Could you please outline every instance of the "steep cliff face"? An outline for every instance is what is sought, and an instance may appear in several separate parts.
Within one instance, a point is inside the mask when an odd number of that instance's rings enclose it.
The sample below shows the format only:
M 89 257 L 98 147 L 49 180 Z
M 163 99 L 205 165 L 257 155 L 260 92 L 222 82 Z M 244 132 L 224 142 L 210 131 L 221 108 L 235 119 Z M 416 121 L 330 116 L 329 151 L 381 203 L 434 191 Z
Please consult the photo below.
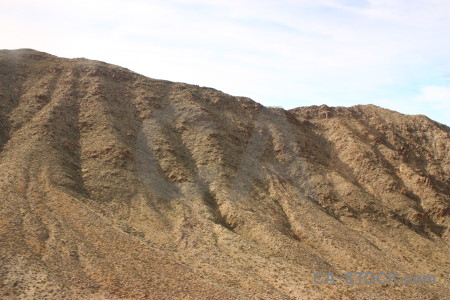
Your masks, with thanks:
M 0 295 L 4 298 L 58 298 L 241 299 L 376 298 L 403 299 L 407 298 L 442 299 L 448 294 L 450 274 L 450 128 L 422 116 L 408 116 L 371 105 L 346 108 L 321 106 L 305 107 L 289 110 L 265 107 L 247 98 L 230 96 L 214 89 L 147 78 L 120 67 L 83 59 L 64 59 L 31 50 L 0 51 Z M 419 285 L 315 284 L 314 272 L 341 274 L 359 272 L 397 272 L 401 275 L 430 274 L 436 276 L 437 284 Z

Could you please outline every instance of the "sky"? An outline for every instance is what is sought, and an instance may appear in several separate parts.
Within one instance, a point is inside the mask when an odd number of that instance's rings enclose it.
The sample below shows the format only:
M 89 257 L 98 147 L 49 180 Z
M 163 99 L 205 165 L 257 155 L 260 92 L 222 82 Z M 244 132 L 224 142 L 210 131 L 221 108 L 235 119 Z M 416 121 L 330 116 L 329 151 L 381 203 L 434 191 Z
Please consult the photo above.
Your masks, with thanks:
M 450 127 L 450 0 L 186 0 L 86 0 L 69 1 L 47 0 L 0 0 L 0 49 L 31 48 L 67 58 L 84 57 L 122 66 L 149 77 L 212 87 L 232 95 L 248 97 L 266 106 L 281 106 L 287 109 L 309 105 L 350 106 L 360 104 L 373 104 L 408 114 L 423 114 Z

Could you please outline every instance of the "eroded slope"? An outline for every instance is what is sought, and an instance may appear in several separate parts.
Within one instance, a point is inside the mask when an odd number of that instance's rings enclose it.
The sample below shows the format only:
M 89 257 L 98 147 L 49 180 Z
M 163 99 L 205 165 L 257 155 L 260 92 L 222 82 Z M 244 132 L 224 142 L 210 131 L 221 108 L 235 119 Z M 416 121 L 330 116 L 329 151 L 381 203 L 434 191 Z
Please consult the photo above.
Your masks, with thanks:
M 146 78 L 123 68 L 83 59 L 66 60 L 32 50 L 0 51 L 0 223 L 0 289 L 2 297 L 61 298 L 240 299 L 294 299 L 350 297 L 367 298 L 444 298 L 449 287 L 450 153 L 450 129 L 423 116 L 406 116 L 374 106 L 357 106 L 349 108 L 307 107 L 289 111 L 264 107 L 248 98 L 230 96 L 213 89 Z M 439 280 L 436 285 L 404 286 L 356 285 L 316 285 L 312 280 L 315 271 L 339 274 L 360 271 L 383 272 L 396 271 L 402 274 L 435 274 Z

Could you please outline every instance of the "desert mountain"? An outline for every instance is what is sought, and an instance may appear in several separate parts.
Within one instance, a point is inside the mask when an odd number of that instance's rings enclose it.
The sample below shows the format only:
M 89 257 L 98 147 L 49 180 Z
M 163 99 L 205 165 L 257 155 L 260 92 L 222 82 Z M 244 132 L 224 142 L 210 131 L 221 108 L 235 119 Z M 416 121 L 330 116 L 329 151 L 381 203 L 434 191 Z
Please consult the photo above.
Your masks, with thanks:
M 388 299 L 450 299 L 450 128 L 421 115 L 411 116 L 371 105 L 344 107 L 313 106 L 286 110 L 263 106 L 248 98 L 231 96 L 214 89 L 148 78 L 120 67 L 86 59 L 65 59 L 32 50 L 0 50 L 0 299 Z M 316 272 L 341 276 L 348 272 L 396 272 L 400 275 L 436 275 L 436 284 L 349 284 L 339 281 L 335 284 L 318 284 L 313 280 Z

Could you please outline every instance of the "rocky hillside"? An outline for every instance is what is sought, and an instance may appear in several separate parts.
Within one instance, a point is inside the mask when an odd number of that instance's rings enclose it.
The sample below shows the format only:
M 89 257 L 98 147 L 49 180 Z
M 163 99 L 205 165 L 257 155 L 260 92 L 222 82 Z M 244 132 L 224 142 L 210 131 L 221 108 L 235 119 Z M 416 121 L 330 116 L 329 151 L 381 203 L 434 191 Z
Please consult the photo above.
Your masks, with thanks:
M 248 98 L 230 96 L 214 89 L 148 78 L 119 67 L 85 59 L 65 59 L 32 50 L 2 50 L 0 54 L 0 299 L 351 299 L 448 299 L 450 284 L 450 128 L 422 116 L 408 116 L 372 105 L 345 107 L 312 106 L 288 110 L 265 107 Z M 314 281 L 315 272 L 340 276 L 348 272 L 397 272 L 402 275 L 436 275 L 436 284 L 347 284 L 340 280 L 335 284 L 319 284 Z

